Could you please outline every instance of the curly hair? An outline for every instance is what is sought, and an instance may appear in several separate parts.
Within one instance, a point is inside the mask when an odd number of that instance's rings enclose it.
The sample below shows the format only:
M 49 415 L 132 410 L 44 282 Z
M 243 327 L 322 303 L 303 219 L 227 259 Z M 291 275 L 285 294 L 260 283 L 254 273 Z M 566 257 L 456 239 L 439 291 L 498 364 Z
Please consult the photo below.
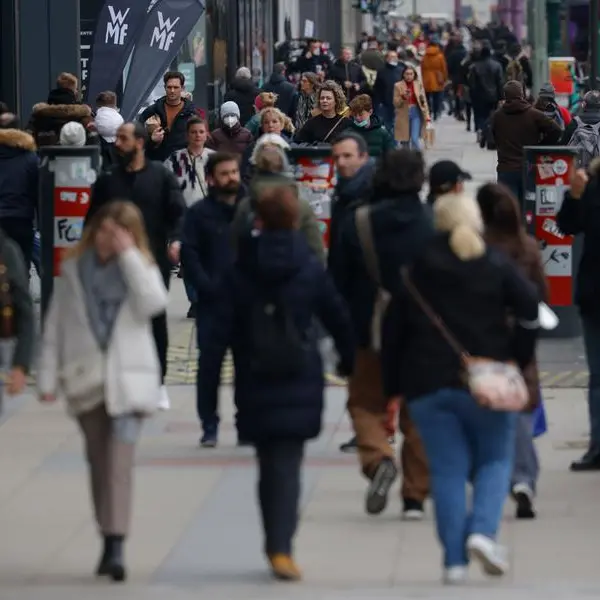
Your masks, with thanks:
M 287 116 L 280 110 L 274 107 L 266 107 L 260 111 L 259 115 L 261 130 L 265 118 L 268 116 L 273 116 L 278 119 L 279 119 L 282 124 L 282 130 L 288 133 L 292 134 L 295 132 L 295 128 L 290 118 Z
M 321 114 L 318 104 L 320 99 L 320 96 L 323 91 L 331 92 L 333 94 L 335 101 L 335 110 L 337 115 L 342 115 L 349 111 L 346 101 L 345 95 L 341 87 L 334 80 L 326 80 L 320 87 L 317 92 L 317 107 L 313 112 L 313 117 Z

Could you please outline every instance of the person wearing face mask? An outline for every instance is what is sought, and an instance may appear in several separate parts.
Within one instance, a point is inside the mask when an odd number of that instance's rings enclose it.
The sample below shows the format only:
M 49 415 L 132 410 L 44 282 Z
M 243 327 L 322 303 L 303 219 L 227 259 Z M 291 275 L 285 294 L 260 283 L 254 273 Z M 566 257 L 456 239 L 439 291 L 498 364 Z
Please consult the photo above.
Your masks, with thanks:
M 212 132 L 206 144 L 207 148 L 218 151 L 243 154 L 246 149 L 253 141 L 253 137 L 250 131 L 241 125 L 240 118 L 240 111 L 238 105 L 232 101 L 228 101 L 222 104 L 220 111 L 221 121 L 221 126 Z
M 139 122 L 127 122 L 117 129 L 115 148 L 118 165 L 110 171 L 101 173 L 92 188 L 90 204 L 85 223 L 86 228 L 100 208 L 118 199 L 129 200 L 139 208 L 142 214 L 151 250 L 162 275 L 165 286 L 169 288 L 171 270 L 173 265 L 179 263 L 181 226 L 185 208 L 185 202 L 177 179 L 163 164 L 156 161 L 148 160 L 145 153 L 148 136 L 145 126 Z M 167 409 L 170 404 L 164 381 L 167 370 L 168 333 L 166 313 L 164 312 L 153 319 L 153 333 L 160 361 L 163 385 L 161 389 L 161 408 Z
M 393 134 L 394 128 L 395 113 L 394 100 L 394 85 L 401 80 L 405 69 L 405 65 L 399 62 L 397 51 L 391 50 L 386 53 L 386 65 L 378 72 L 376 81 L 373 89 L 374 105 L 379 108 L 379 115 L 389 132 Z
M 327 54 L 321 52 L 321 44 L 318 40 L 312 39 L 307 40 L 307 46 L 305 51 L 295 63 L 295 70 L 302 73 L 307 72 L 312 72 L 325 79 L 331 68 L 331 62 Z
M 296 143 L 319 144 L 332 143 L 333 139 L 349 127 L 351 123 L 347 116 L 349 111 L 346 105 L 344 93 L 338 84 L 333 81 L 326 81 L 317 93 L 318 110 L 313 111 L 314 116 L 308 120 L 296 134 L 295 139 Z
M 349 129 L 357 133 L 363 137 L 368 147 L 368 152 L 371 157 L 377 158 L 396 147 L 395 139 L 382 124 L 379 118 L 373 114 L 373 105 L 370 96 L 366 94 L 362 94 L 353 99 L 350 105 L 351 124 Z

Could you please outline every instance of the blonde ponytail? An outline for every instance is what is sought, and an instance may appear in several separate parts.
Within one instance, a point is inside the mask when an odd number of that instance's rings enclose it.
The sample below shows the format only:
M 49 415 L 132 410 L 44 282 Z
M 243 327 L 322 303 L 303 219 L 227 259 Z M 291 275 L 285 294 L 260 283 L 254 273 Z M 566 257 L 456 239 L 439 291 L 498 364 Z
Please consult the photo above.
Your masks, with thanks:
M 481 235 L 475 230 L 466 224 L 462 224 L 453 229 L 450 234 L 449 241 L 450 247 L 457 257 L 464 261 L 480 258 L 485 253 L 485 244 Z

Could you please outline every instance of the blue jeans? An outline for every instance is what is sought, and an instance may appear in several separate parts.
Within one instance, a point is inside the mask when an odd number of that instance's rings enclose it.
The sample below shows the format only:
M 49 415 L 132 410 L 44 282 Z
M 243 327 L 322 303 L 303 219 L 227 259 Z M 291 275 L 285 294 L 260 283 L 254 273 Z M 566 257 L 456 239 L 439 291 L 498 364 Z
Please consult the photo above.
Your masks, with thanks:
M 417 106 L 411 106 L 409 110 L 409 124 L 410 144 L 410 148 L 414 150 L 421 150 L 420 144 L 421 130 L 422 123 L 421 122 L 421 112 Z
M 600 320 L 596 318 L 590 318 L 582 315 L 583 335 L 584 343 L 589 373 L 588 398 L 588 406 L 590 426 L 590 448 L 600 449 Z
M 429 463 L 433 499 L 435 506 L 437 532 L 444 549 L 444 565 L 448 567 L 468 564 L 466 541 L 470 534 L 479 534 L 495 539 L 502 515 L 503 506 L 509 490 L 513 458 L 516 413 L 494 412 L 479 406 L 467 391 L 456 389 L 442 389 L 433 394 L 410 401 L 409 411 L 422 439 Z M 471 480 L 473 487 L 472 505 L 470 513 L 467 508 L 466 484 Z
M 393 106 L 389 106 L 381 104 L 379 107 L 379 116 L 383 123 L 386 129 L 394 136 L 395 122 L 395 109 Z
M 526 484 L 535 494 L 539 475 L 539 461 L 533 438 L 533 414 L 522 413 L 517 415 L 516 425 L 515 448 L 511 488 L 518 484 Z

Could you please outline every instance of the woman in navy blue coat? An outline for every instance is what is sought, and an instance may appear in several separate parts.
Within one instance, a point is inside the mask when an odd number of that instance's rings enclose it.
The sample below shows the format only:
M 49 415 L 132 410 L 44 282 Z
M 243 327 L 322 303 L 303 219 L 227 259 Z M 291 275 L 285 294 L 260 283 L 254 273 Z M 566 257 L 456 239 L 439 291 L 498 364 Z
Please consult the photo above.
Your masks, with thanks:
M 231 347 L 235 365 L 235 398 L 239 436 L 255 444 L 259 470 L 259 500 L 265 536 L 265 550 L 274 575 L 283 579 L 300 579 L 300 572 L 292 558 L 292 541 L 297 527 L 300 490 L 300 473 L 305 442 L 320 435 L 324 399 L 324 377 L 315 321 L 317 317 L 334 339 L 340 358 L 340 371 L 349 375 L 353 364 L 354 343 L 350 318 L 346 307 L 325 270 L 297 229 L 300 209 L 297 198 L 288 187 L 273 186 L 259 194 L 256 210 L 260 229 L 245 241 L 237 262 L 224 279 L 206 344 L 200 359 L 198 376 L 203 395 L 218 394 L 222 352 Z M 276 314 L 281 316 L 278 321 L 286 335 L 279 339 L 270 318 Z

